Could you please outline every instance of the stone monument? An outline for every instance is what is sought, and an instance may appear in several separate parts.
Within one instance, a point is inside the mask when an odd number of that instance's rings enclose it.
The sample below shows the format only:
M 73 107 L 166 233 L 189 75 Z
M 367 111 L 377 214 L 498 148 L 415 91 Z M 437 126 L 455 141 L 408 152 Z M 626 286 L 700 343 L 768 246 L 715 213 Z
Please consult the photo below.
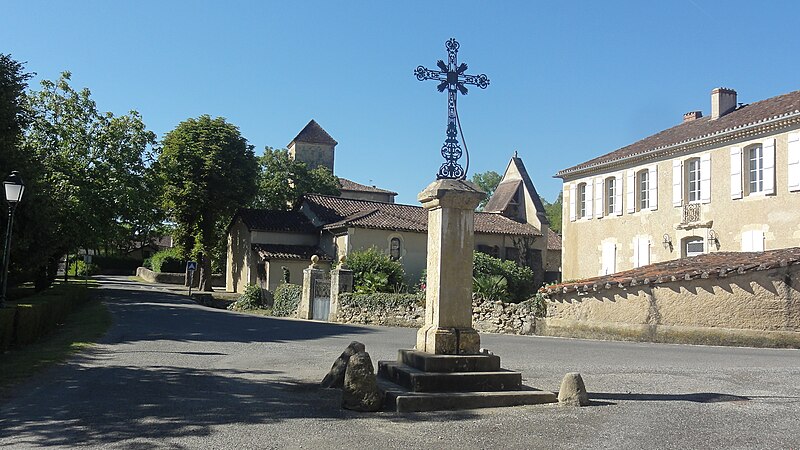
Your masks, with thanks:
M 415 350 L 399 350 L 397 361 L 379 361 L 379 386 L 385 391 L 387 404 L 397 412 L 463 409 L 557 402 L 556 394 L 523 387 L 521 373 L 501 369 L 499 356 L 480 352 L 480 336 L 472 326 L 472 280 L 474 237 L 474 209 L 486 195 L 474 184 L 465 180 L 466 172 L 458 163 L 462 151 L 457 139 L 456 93 L 467 94 L 466 83 L 485 88 L 490 83 L 486 75 L 465 75 L 466 64 L 458 64 L 456 56 L 460 44 L 451 38 L 446 44 L 449 55 L 448 64 L 440 60 L 437 64 L 441 71 L 430 70 L 420 66 L 414 71 L 419 80 L 433 79 L 441 81 L 438 87 L 440 91 L 448 90 L 448 118 L 447 137 L 441 151 L 445 159 L 434 181 L 417 196 L 428 214 L 426 302 L 425 325 L 418 331 Z

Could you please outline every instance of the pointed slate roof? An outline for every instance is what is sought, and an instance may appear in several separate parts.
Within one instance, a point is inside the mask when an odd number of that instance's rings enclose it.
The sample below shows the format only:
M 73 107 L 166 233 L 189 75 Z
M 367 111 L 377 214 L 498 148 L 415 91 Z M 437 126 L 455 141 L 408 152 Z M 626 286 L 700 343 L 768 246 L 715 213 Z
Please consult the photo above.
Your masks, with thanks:
M 298 134 L 289 144 L 290 147 L 293 142 L 301 142 L 322 144 L 331 145 L 336 145 L 339 143 L 331 137 L 313 118 Z
M 506 210 L 520 186 L 522 184 L 531 196 L 539 221 L 543 224 L 549 224 L 549 220 L 547 219 L 544 206 L 526 169 L 522 160 L 515 153 L 508 165 L 503 178 L 490 199 L 484 208 L 485 212 L 502 212 Z M 505 177 L 513 164 L 522 179 L 518 179 L 506 180 Z

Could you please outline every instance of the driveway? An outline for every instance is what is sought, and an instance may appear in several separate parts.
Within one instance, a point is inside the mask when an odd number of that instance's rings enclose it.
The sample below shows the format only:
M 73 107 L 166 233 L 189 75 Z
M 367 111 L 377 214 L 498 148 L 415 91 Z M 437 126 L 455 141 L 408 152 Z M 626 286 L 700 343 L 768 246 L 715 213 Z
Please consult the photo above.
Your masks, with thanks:
M 581 371 L 594 404 L 581 409 L 546 405 L 464 411 L 404 414 L 351 412 L 340 409 L 338 391 L 319 390 L 317 385 L 340 352 L 354 339 L 364 343 L 373 360 L 394 359 L 397 349 L 414 346 L 416 329 L 357 326 L 261 317 L 204 308 L 160 286 L 132 282 L 124 277 L 100 277 L 100 291 L 113 314 L 114 325 L 98 346 L 31 379 L 0 405 L 0 447 L 187 448 L 550 448 L 800 448 L 800 350 L 737 348 L 613 342 L 483 334 L 483 345 L 501 357 L 505 368 L 522 371 L 526 385 L 556 391 L 565 372 Z

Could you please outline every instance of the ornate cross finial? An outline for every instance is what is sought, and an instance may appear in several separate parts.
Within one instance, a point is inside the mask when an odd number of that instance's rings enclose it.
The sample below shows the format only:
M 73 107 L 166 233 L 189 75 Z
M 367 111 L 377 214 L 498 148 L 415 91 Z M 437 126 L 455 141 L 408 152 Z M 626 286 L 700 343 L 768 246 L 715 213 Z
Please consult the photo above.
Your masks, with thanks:
M 414 73 L 419 81 L 433 79 L 441 82 L 437 87 L 440 93 L 448 89 L 448 114 L 447 137 L 440 151 L 446 162 L 439 168 L 437 179 L 466 179 L 466 172 L 458 162 L 463 153 L 457 138 L 457 126 L 458 118 L 456 106 L 458 92 L 465 96 L 468 92 L 466 85 L 476 85 L 484 90 L 489 84 L 489 79 L 485 74 L 475 75 L 468 75 L 464 73 L 467 69 L 467 64 L 463 63 L 459 65 L 457 61 L 457 54 L 460 44 L 452 37 L 446 43 L 446 48 L 448 52 L 448 61 L 447 65 L 443 60 L 438 60 L 437 65 L 441 70 L 430 70 L 420 65 L 415 69 Z

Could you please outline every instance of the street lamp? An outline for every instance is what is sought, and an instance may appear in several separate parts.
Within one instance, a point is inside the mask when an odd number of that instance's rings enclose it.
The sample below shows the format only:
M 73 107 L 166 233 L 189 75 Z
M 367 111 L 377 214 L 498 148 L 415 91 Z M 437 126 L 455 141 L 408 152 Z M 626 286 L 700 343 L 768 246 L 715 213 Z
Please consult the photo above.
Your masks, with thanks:
M 8 222 L 5 239 L 3 259 L 2 287 L 0 287 L 0 307 L 3 307 L 5 302 L 8 274 L 11 238 L 14 212 L 17 205 L 21 200 L 25 188 L 24 183 L 17 170 L 12 172 L 3 183 L 4 187 L 5 198 L 9 205 Z

